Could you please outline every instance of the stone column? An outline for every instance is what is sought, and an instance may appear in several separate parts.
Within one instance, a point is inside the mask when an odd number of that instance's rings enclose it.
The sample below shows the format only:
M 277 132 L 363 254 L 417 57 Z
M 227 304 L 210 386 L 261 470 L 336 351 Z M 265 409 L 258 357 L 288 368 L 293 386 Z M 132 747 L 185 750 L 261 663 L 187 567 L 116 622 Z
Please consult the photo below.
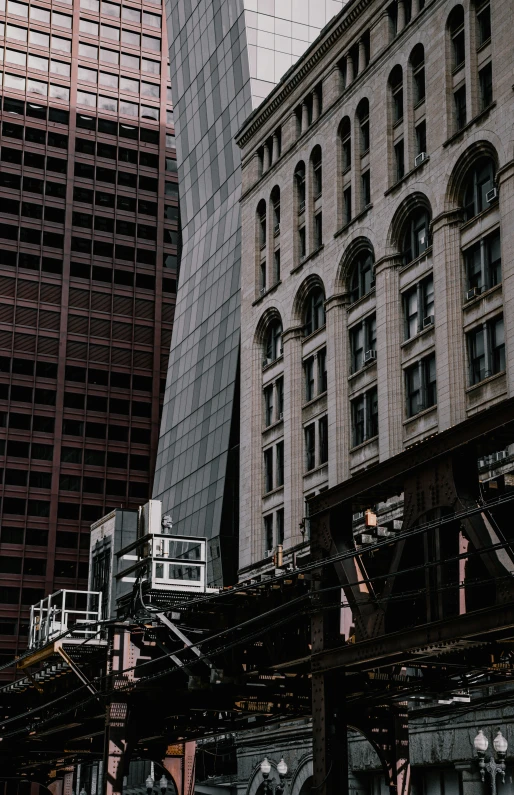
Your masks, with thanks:
M 463 282 L 460 249 L 460 226 L 462 222 L 461 210 L 441 214 L 432 221 L 433 255 L 432 253 L 435 302 L 434 306 L 436 355 L 437 395 L 439 430 L 441 431 L 465 419 L 465 391 L 468 381 L 466 371 L 465 342 L 462 325 Z
M 350 54 L 346 54 L 346 85 L 347 87 L 353 82 L 354 78 L 354 68 L 353 59 Z
M 270 150 L 269 145 L 267 142 L 264 145 L 263 160 L 263 173 L 264 173 L 269 169 L 270 165 Z
M 350 430 L 348 396 L 348 376 L 349 372 L 347 318 L 348 293 L 333 295 L 326 302 L 327 341 L 328 423 L 329 475 L 329 486 L 331 487 L 349 478 L 349 466 Z
M 377 359 L 378 423 L 379 439 L 379 455 L 381 461 L 397 454 L 403 449 L 403 421 L 405 416 L 400 352 L 401 336 L 399 274 L 400 258 L 396 255 L 383 258 L 376 263 L 376 283 Z
M 278 135 L 276 132 L 273 134 L 272 141 L 272 163 L 275 163 L 278 159 L 280 155 L 279 148 L 279 140 Z
M 300 527 L 304 514 L 303 486 L 304 462 L 304 451 L 302 417 L 303 376 L 302 357 L 303 326 L 287 328 L 283 334 L 284 358 L 284 393 L 285 397 L 284 414 L 284 476 L 285 548 L 302 542 Z
M 419 0 L 412 0 L 411 10 L 412 16 L 413 19 L 420 11 L 419 4 Z
M 512 307 L 514 302 L 514 178 L 514 162 L 511 161 L 497 173 L 497 182 L 499 189 L 499 203 L 501 223 L 501 240 L 502 274 L 504 308 Z M 504 311 L 504 318 L 508 397 L 514 396 L 514 317 L 512 311 Z
M 400 33 L 404 28 L 406 23 L 405 12 L 405 7 L 404 0 L 398 0 L 397 9 L 397 33 Z
M 320 110 L 319 105 L 319 97 L 318 93 L 315 89 L 312 93 L 312 108 L 313 106 L 312 115 L 312 120 L 313 122 L 318 119 Z
M 301 128 L 302 135 L 307 129 L 309 125 L 308 108 L 307 103 L 304 101 L 302 104 Z
M 358 47 L 358 72 L 359 74 L 365 69 L 367 64 L 366 61 L 366 49 L 364 40 L 360 39 Z

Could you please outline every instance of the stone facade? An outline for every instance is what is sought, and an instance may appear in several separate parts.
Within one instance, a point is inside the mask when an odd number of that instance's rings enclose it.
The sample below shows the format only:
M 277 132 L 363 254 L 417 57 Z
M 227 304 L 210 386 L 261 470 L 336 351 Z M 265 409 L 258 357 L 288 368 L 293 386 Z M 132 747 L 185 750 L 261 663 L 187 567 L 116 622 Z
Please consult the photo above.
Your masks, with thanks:
M 239 131 L 238 141 L 242 154 L 241 389 L 241 459 L 240 568 L 246 571 L 269 558 L 269 552 L 282 542 L 286 552 L 308 538 L 308 498 L 514 394 L 513 311 L 514 182 L 512 98 L 513 53 L 509 25 L 513 5 L 505 0 L 493 4 L 445 2 L 355 0 L 347 4 Z

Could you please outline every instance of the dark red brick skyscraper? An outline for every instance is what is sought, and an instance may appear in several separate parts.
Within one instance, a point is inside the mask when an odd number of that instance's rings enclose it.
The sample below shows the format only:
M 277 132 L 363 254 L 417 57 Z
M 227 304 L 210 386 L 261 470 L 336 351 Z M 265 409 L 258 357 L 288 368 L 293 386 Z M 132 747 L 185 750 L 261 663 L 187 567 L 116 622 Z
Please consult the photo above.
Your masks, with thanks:
M 179 242 L 174 133 L 171 113 L 165 20 L 159 0 L 131 0 L 124 4 L 95 0 L 35 0 L 31 3 L 0 0 L 1 102 L 0 177 L 0 463 L 2 474 L 0 536 L 0 664 L 24 648 L 29 605 L 54 590 L 86 585 L 90 524 L 114 506 L 138 506 L 150 496 L 176 291 L 177 246 Z

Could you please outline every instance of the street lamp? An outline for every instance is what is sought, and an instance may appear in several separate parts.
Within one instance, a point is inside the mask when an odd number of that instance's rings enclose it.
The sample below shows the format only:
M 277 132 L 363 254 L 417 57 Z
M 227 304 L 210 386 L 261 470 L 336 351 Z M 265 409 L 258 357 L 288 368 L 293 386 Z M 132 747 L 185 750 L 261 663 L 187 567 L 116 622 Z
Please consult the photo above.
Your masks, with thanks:
M 485 756 L 489 743 L 482 730 L 479 731 L 474 741 L 474 747 L 477 753 L 482 782 L 485 782 L 485 773 L 489 773 L 492 795 L 496 795 L 496 778 L 499 773 L 502 778 L 502 782 L 505 783 L 505 758 L 508 746 L 507 740 L 498 728 L 497 734 L 493 742 L 493 747 L 498 761 L 492 756 L 485 762 Z
M 154 784 L 154 780 L 151 774 L 149 774 L 146 780 L 146 785 L 147 795 L 151 795 L 153 791 Z
M 166 777 L 163 773 L 159 782 L 159 787 L 162 795 L 166 795 L 165 794 L 167 790 L 168 782 Z
M 285 782 L 284 780 L 288 770 L 288 768 L 283 758 L 280 761 L 277 766 L 277 770 L 280 779 L 278 783 L 274 778 L 270 782 L 269 777 L 271 770 L 271 765 L 266 756 L 259 766 L 263 777 L 264 791 L 265 795 L 280 795 L 284 792 Z

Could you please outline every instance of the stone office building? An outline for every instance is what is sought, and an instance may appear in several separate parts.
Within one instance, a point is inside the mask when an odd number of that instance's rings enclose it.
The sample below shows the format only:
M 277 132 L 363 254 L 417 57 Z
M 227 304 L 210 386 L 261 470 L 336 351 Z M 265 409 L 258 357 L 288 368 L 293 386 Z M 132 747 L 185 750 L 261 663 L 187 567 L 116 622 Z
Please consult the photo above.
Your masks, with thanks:
M 308 552 L 309 499 L 513 396 L 513 169 L 511 3 L 353 0 L 326 26 L 312 46 L 243 125 L 237 137 L 242 153 L 241 395 L 241 467 L 240 574 L 242 581 L 273 568 L 272 552 L 282 544 L 285 562 Z M 498 724 L 509 734 L 510 709 L 474 711 L 452 723 L 410 716 L 412 783 L 429 792 L 480 792 L 471 743 L 478 728 Z M 363 740 L 354 740 L 350 756 L 355 788 L 380 788 L 377 759 Z M 240 739 L 240 770 L 253 770 L 250 789 L 239 779 L 241 792 L 257 791 L 260 779 L 257 764 L 264 754 L 262 740 Z M 292 744 L 286 729 L 266 751 L 275 764 Z M 301 774 L 293 764 L 290 781 L 306 781 L 313 768 L 307 752 Z M 392 533 L 403 510 L 399 504 L 386 506 Z M 500 454 L 508 472 L 510 452 Z

